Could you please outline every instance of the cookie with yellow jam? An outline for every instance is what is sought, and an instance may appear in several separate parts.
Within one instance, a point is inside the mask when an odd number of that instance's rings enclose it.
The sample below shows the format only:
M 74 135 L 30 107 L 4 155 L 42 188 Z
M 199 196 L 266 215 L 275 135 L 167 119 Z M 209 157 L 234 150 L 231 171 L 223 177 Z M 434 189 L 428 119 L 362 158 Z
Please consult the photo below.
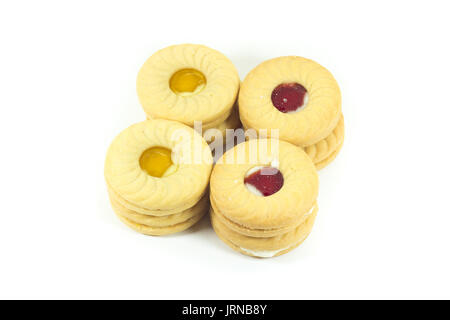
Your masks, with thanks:
M 141 207 L 130 202 L 125 199 L 119 195 L 112 189 L 108 186 L 107 182 L 107 187 L 110 198 L 113 198 L 115 202 L 128 209 L 139 214 L 157 216 L 166 216 L 172 214 L 178 213 L 194 206 L 204 195 L 206 191 L 202 194 L 197 197 L 188 200 L 180 207 L 168 209 L 150 209 Z
M 253 139 L 237 145 L 232 149 L 228 150 L 216 164 L 211 175 L 210 188 L 211 216 L 213 226 L 220 238 L 224 239 L 233 248 L 247 255 L 258 256 L 258 252 L 264 252 L 259 255 L 265 257 L 279 255 L 289 251 L 299 245 L 309 233 L 311 227 L 317 212 L 318 178 L 315 167 L 311 159 L 301 148 L 284 141 L 273 139 Z
M 175 230 L 180 231 L 185 227 L 189 227 L 203 215 L 207 209 L 206 192 L 212 167 L 212 157 L 211 152 L 205 140 L 191 128 L 178 122 L 160 119 L 144 121 L 133 125 L 121 132 L 112 142 L 107 152 L 105 164 L 105 179 L 113 208 L 121 219 L 126 224 L 143 233 L 157 235 L 171 233 Z
M 341 94 L 337 82 L 328 70 L 314 61 L 305 58 L 294 56 L 285 56 L 265 61 L 252 70 L 243 81 L 239 95 L 239 111 L 241 120 L 245 128 L 252 128 L 258 130 L 267 129 L 270 138 L 271 129 L 279 129 L 279 138 L 306 149 L 307 153 L 312 156 L 314 163 L 323 165 L 335 157 L 343 142 L 343 119 L 341 107 Z
M 145 214 L 141 214 L 127 208 L 118 203 L 114 198 L 110 196 L 111 205 L 116 214 L 120 215 L 136 223 L 153 227 L 167 227 L 175 225 L 186 221 L 200 214 L 206 213 L 204 212 L 209 210 L 209 202 L 208 195 L 204 195 L 201 200 L 192 207 L 186 210 L 176 213 L 163 216 L 157 216 Z
M 237 70 L 229 59 L 219 52 L 203 45 L 189 44 L 182 44 L 167 47 L 158 51 L 147 60 L 139 71 L 137 79 L 137 93 L 142 106 L 148 117 L 155 119 L 166 119 L 178 121 L 192 127 L 195 121 L 202 121 L 204 129 L 210 128 L 218 125 L 227 119 L 237 98 L 240 82 Z
M 117 213 L 118 218 L 126 225 L 132 229 L 143 234 L 152 236 L 167 235 L 183 231 L 191 227 L 201 219 L 204 215 L 206 211 L 203 211 L 202 214 L 197 215 L 183 222 L 173 225 L 169 226 L 157 227 L 140 224 L 133 221 Z
M 205 195 L 200 201 L 191 208 L 176 214 L 173 214 L 165 216 L 154 216 L 138 214 L 125 208 L 119 206 L 112 201 L 111 200 L 112 207 L 119 219 L 131 228 L 146 235 L 167 235 L 186 230 L 197 222 L 208 212 L 209 206 L 208 196 Z

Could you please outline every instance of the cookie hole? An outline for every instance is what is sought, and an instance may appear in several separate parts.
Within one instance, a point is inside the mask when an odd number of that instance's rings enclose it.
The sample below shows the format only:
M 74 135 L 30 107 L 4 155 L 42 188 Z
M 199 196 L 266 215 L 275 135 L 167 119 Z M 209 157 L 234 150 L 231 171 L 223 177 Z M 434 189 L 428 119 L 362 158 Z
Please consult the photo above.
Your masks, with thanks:
M 206 85 L 206 78 L 203 73 L 195 69 L 189 68 L 185 68 L 187 69 L 182 69 L 174 73 L 170 79 L 169 84 L 171 90 L 176 94 L 180 96 L 187 96 L 196 94 L 203 90 Z
M 252 193 L 256 195 L 265 197 L 274 194 L 279 191 L 282 187 L 284 183 L 284 179 L 282 173 L 276 168 L 272 166 L 258 166 L 250 169 L 246 174 L 244 179 L 244 183 L 248 190 Z
M 159 177 L 167 176 L 171 174 L 176 171 L 176 167 L 173 163 L 171 157 L 172 150 L 162 147 L 153 147 L 144 151 L 141 156 L 139 161 L 141 169 L 151 176 L 161 178 Z
M 281 112 L 286 113 L 293 113 L 297 112 L 303 108 L 307 104 L 308 100 L 308 94 L 306 89 L 301 85 L 297 83 L 284 83 L 277 86 L 272 92 L 271 99 L 274 106 L 276 108 Z

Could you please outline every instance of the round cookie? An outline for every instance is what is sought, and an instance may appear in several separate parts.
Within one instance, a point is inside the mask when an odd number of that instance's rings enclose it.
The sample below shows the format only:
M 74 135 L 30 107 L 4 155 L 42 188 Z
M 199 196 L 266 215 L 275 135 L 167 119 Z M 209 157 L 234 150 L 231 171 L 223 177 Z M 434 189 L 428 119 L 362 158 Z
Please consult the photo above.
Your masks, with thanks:
M 295 221 L 290 225 L 285 226 L 285 227 L 269 229 L 254 229 L 241 225 L 230 220 L 222 214 L 220 212 L 217 207 L 212 200 L 211 202 L 211 210 L 214 211 L 217 220 L 218 220 L 228 228 L 243 235 L 254 237 L 272 237 L 280 235 L 285 233 L 291 231 L 304 222 L 306 218 L 310 216 L 313 212 L 319 210 L 316 202 L 307 213 L 299 216 L 298 220 Z
M 204 193 L 207 187 L 212 166 L 212 157 L 211 152 L 205 140 L 191 128 L 180 123 L 161 119 L 159 120 L 148 120 L 133 125 L 121 132 L 114 140 L 108 150 L 105 163 L 105 177 L 108 187 L 126 201 L 136 207 L 157 211 L 171 210 L 182 208 L 181 210 L 189 208 L 186 204 L 190 205 L 193 199 L 198 201 Z M 160 146 L 172 150 L 172 159 L 177 168 L 175 172 L 168 176 L 159 178 L 151 176 L 141 168 L 139 161 L 143 152 L 150 148 Z
M 316 170 L 311 160 L 303 150 L 287 142 L 273 139 L 253 139 L 237 145 L 225 153 L 215 166 L 211 176 L 210 185 L 210 197 L 219 212 L 231 221 L 250 229 L 277 229 L 291 226 L 312 208 L 316 201 L 318 193 L 318 178 Z M 284 178 L 284 183 L 279 191 L 267 197 L 258 196 L 249 191 L 244 182 L 245 175 L 251 169 L 259 166 L 268 166 L 277 167 Z
M 315 144 L 304 148 L 305 151 L 311 158 L 316 165 L 316 167 L 322 162 L 328 158 L 333 154 L 336 154 L 341 147 L 343 143 L 344 139 L 344 122 L 342 114 L 341 117 L 337 125 L 329 136 Z
M 331 153 L 328 157 L 323 160 L 319 162 L 315 163 L 316 169 L 319 170 L 323 168 L 333 161 L 334 160 L 341 149 L 342 147 L 342 143 L 336 150 Z
M 161 217 L 165 216 L 179 213 L 183 211 L 187 210 L 192 207 L 202 199 L 206 192 L 206 189 L 198 198 L 196 197 L 188 200 L 181 206 L 176 208 L 161 210 L 163 209 L 156 209 L 150 210 L 152 209 L 143 208 L 128 201 L 120 196 L 113 190 L 109 187 L 107 182 L 107 187 L 109 196 L 114 199 L 115 202 L 121 205 L 121 206 L 138 214 L 154 216 L 161 216 Z
M 279 129 L 279 139 L 287 141 L 303 148 L 314 147 L 322 149 L 326 146 L 328 154 L 319 159 L 315 159 L 314 162 L 321 162 L 339 148 L 339 144 L 329 145 L 333 138 L 333 131 L 339 126 L 343 126 L 340 89 L 335 79 L 329 71 L 315 62 L 305 58 L 293 56 L 286 56 L 273 59 L 263 62 L 251 71 L 242 83 L 239 95 L 239 111 L 241 120 L 245 128 L 252 128 L 258 131 L 266 129 L 270 138 L 272 129 Z
M 160 119 L 144 121 L 131 126 L 120 133 L 113 141 L 108 150 L 105 163 L 105 178 L 111 203 L 114 211 L 124 223 L 139 232 L 150 235 L 162 235 L 181 231 L 191 226 L 200 219 L 208 208 L 208 197 L 206 192 L 212 167 L 212 158 L 211 151 L 205 140 L 191 128 L 178 122 Z
M 214 210 L 211 210 L 211 222 L 214 229 L 221 239 L 226 239 L 225 243 L 234 249 L 244 254 L 256 257 L 271 257 L 280 255 L 289 251 L 298 246 L 309 234 L 313 226 L 317 213 L 317 208 L 303 222 L 292 230 L 277 236 L 267 237 L 252 237 L 241 234 L 229 228 L 218 219 Z
M 178 213 L 162 216 L 143 215 L 131 210 L 124 207 L 111 197 L 110 198 L 111 204 L 115 212 L 123 217 L 124 217 L 135 223 L 145 225 L 152 227 L 166 227 L 175 225 L 186 221 L 192 218 L 197 215 L 205 212 L 209 207 L 208 195 L 204 195 L 201 200 L 192 207 L 186 210 L 182 211 Z
M 284 141 L 273 139 L 252 139 L 237 145 L 225 153 L 216 164 L 211 175 L 210 187 L 211 219 L 213 227 L 217 235 L 227 244 L 234 249 L 244 254 L 259 257 L 270 257 L 279 255 L 287 252 L 298 246 L 309 235 L 318 210 L 316 201 L 318 193 L 318 176 L 312 160 L 301 148 Z
M 302 240 L 298 243 L 290 247 L 280 251 L 262 251 L 256 252 L 243 248 L 240 247 L 231 242 L 226 238 L 218 231 L 215 228 L 215 231 L 218 237 L 226 244 L 234 250 L 243 254 L 249 256 L 256 258 L 267 258 L 276 257 L 282 255 L 291 251 L 301 245 L 306 238 Z
M 142 234 L 155 236 L 162 235 L 167 235 L 179 232 L 186 230 L 198 222 L 205 214 L 206 210 L 185 221 L 171 226 L 157 227 L 153 227 L 137 223 L 121 215 L 116 213 L 119 219 L 125 224 L 132 229 Z
M 203 128 L 210 128 L 224 121 L 230 115 L 231 109 L 237 97 L 240 82 L 237 70 L 228 58 L 219 52 L 203 45 L 187 44 L 168 46 L 154 54 L 144 63 L 138 74 L 137 81 L 137 92 L 141 103 L 148 117 L 175 120 L 193 127 L 195 121 L 203 121 Z

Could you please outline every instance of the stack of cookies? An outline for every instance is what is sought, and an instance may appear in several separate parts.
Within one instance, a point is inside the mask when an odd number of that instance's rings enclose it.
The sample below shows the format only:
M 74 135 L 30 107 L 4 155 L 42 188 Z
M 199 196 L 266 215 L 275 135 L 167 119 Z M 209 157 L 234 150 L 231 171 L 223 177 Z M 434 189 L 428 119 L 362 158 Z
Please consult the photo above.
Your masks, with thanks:
M 178 122 L 163 120 L 148 120 L 133 125 L 121 132 L 114 140 L 108 149 L 105 165 L 105 177 L 112 207 L 120 220 L 133 229 L 146 235 L 163 235 L 183 231 L 196 223 L 208 211 L 209 205 L 207 190 L 212 164 L 212 155 L 207 143 L 200 135 L 191 128 Z
M 195 224 L 209 209 L 213 228 L 218 236 L 233 249 L 252 257 L 272 257 L 286 253 L 300 245 L 310 233 L 317 214 L 318 177 L 316 171 L 333 161 L 342 147 L 344 138 L 344 124 L 339 86 L 330 72 L 314 61 L 296 56 L 280 57 L 263 62 L 252 70 L 241 85 L 237 70 L 229 59 L 219 52 L 203 45 L 183 44 L 161 49 L 148 58 L 137 75 L 137 93 L 148 120 L 129 127 L 117 136 L 108 150 L 105 166 L 105 177 L 112 207 L 120 219 L 131 228 L 148 235 L 162 235 L 182 231 Z M 242 127 L 254 130 L 245 133 L 247 141 L 236 145 L 220 158 L 215 147 L 223 147 L 219 138 L 227 145 L 227 129 L 236 129 Z M 218 162 L 212 170 L 212 148 Z
M 261 63 L 248 74 L 242 84 L 239 95 L 239 111 L 242 123 L 246 129 L 251 128 L 259 131 L 264 130 L 270 138 L 273 129 L 277 130 L 277 137 L 303 148 L 312 159 L 317 169 L 321 169 L 334 160 L 343 145 L 344 135 L 344 122 L 341 107 L 341 95 L 339 87 L 333 76 L 326 68 L 311 60 L 295 56 L 289 56 L 272 59 Z
M 254 139 L 238 145 L 226 152 L 214 167 L 210 183 L 211 219 L 213 227 L 218 236 L 228 245 L 235 250 L 247 255 L 257 257 L 272 257 L 286 253 L 300 245 L 309 234 L 312 228 L 318 208 L 316 202 L 318 191 L 318 177 L 313 163 L 307 154 L 301 149 L 287 142 L 271 139 Z
M 166 119 L 178 121 L 194 128 L 195 121 L 201 122 L 203 131 L 212 128 L 218 128 L 223 134 L 226 129 L 234 129 L 241 126 L 235 104 L 237 99 L 240 83 L 238 72 L 230 60 L 219 52 L 205 46 L 190 44 L 170 46 L 158 51 L 149 58 L 140 69 L 137 80 L 137 93 L 142 106 L 148 118 L 157 119 Z

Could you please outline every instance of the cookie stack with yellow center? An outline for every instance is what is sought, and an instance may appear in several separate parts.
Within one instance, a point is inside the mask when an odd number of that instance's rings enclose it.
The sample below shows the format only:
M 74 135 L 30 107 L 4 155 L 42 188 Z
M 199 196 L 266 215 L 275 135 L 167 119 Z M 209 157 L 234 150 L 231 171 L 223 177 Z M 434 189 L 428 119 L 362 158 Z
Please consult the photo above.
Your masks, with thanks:
M 135 124 L 121 132 L 111 144 L 108 150 L 105 163 L 105 177 L 112 207 L 120 220 L 133 229 L 146 235 L 164 235 L 182 231 L 194 225 L 208 211 L 209 205 L 207 188 L 212 167 L 212 157 L 211 152 L 205 140 L 191 128 L 181 123 L 161 119 L 159 120 L 149 120 Z
M 242 83 L 239 95 L 239 113 L 244 127 L 259 130 L 268 130 L 268 136 L 271 136 L 272 129 L 279 129 L 279 138 L 303 148 L 311 158 L 319 170 L 335 159 L 342 146 L 344 138 L 344 124 L 341 106 L 341 94 L 337 82 L 329 71 L 314 61 L 300 57 L 288 56 L 273 59 L 263 62 L 251 71 Z
M 300 245 L 304 241 L 311 231 L 318 209 L 316 202 L 318 191 L 318 176 L 311 158 L 301 149 L 287 142 L 274 139 L 252 139 L 236 146 L 226 152 L 214 167 L 211 177 L 210 185 L 211 221 L 216 234 L 228 245 L 235 250 L 247 255 L 257 257 L 272 257 L 286 253 Z
M 221 53 L 205 46 L 192 44 L 181 44 L 167 47 L 153 54 L 144 64 L 140 70 L 137 79 L 137 93 L 142 106 L 148 118 L 157 119 L 167 119 L 181 122 L 192 127 L 196 121 L 202 122 L 202 129 L 218 128 L 222 133 L 227 129 L 234 129 L 240 126 L 239 115 L 232 110 L 236 102 L 240 84 L 238 73 L 231 61 Z

